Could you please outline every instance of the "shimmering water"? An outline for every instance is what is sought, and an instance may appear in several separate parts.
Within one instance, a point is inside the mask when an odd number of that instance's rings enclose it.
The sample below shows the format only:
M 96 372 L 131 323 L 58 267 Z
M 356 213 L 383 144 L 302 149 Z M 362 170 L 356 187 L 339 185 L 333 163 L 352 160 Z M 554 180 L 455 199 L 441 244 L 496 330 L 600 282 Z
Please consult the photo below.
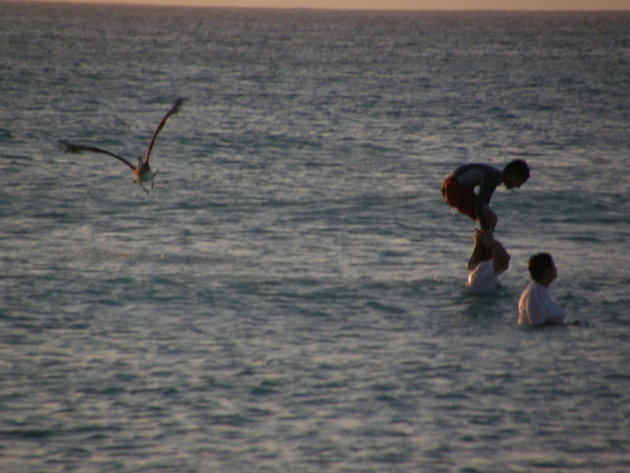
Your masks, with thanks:
M 10 472 L 586 472 L 621 472 L 630 470 L 630 290 L 630 155 L 630 15 L 626 13 L 400 13 L 154 8 L 0 3 L 0 470 Z M 512 255 L 512 267 L 501 279 L 506 288 L 493 297 L 474 297 L 463 289 L 474 224 L 441 202 L 440 181 L 460 163 L 485 162 L 500 167 L 515 156 L 529 161 L 533 177 L 518 191 L 497 190 L 491 204 L 500 217 L 496 235 Z M 528 281 L 526 258 L 539 250 L 553 253 L 560 275 L 550 289 L 571 319 L 589 319 L 591 328 L 525 330 L 515 327 L 517 297 Z M 169 120 L 154 149 L 153 167 L 159 171 L 154 192 L 147 196 L 132 181 L 128 168 L 105 155 L 65 155 L 56 148 L 58 138 L 99 146 L 131 158 L 143 152 L 156 123 L 179 95 L 189 99 L 180 113 Z

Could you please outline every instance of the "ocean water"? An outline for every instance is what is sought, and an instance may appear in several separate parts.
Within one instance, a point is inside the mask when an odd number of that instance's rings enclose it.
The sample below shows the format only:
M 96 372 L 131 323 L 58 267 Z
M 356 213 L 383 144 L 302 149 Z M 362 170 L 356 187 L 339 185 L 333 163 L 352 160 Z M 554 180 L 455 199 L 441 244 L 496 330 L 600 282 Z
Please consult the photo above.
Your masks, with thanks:
M 0 3 L 0 472 L 485 472 L 630 472 L 630 13 L 352 12 L 171 8 Z M 491 203 L 499 218 L 496 235 L 512 255 L 511 268 L 501 278 L 504 288 L 494 296 L 473 296 L 463 288 L 475 224 L 442 203 L 439 184 L 457 165 L 481 161 L 499 167 L 515 157 L 528 160 L 532 178 L 518 191 L 497 190 Z M 560 274 L 550 289 L 571 319 L 588 319 L 590 328 L 520 329 L 515 326 L 517 297 L 528 282 L 527 258 L 538 250 L 551 252 Z M 61 153 L 55 144 L 59 138 L 101 147 L 130 158 L 143 153 L 156 123 L 180 95 L 188 102 L 162 129 L 151 159 L 159 173 L 153 193 L 145 195 L 122 163 L 103 155 Z

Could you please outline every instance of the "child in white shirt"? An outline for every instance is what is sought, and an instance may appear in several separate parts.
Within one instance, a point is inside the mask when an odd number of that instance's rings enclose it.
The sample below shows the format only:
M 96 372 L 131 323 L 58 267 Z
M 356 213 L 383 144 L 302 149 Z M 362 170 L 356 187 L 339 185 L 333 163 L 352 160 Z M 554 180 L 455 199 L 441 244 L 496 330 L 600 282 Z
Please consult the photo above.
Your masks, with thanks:
M 556 280 L 557 274 L 557 269 L 552 257 L 547 253 L 539 253 L 534 255 L 530 258 L 528 267 L 532 281 L 528 285 L 521 294 L 518 304 L 518 325 L 525 326 L 558 325 L 565 325 L 565 315 L 563 310 L 549 293 L 548 289 L 552 281 Z

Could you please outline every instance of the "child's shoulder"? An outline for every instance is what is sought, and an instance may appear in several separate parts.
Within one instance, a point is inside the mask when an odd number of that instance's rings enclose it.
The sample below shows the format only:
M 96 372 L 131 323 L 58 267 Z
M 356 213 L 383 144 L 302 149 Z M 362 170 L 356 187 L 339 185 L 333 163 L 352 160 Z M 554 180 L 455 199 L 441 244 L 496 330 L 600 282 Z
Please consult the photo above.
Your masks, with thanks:
M 466 172 L 470 170 L 475 170 L 480 171 L 484 173 L 491 172 L 501 172 L 495 167 L 487 164 L 481 163 L 468 163 L 458 167 L 456 170 L 456 174 L 460 174 Z

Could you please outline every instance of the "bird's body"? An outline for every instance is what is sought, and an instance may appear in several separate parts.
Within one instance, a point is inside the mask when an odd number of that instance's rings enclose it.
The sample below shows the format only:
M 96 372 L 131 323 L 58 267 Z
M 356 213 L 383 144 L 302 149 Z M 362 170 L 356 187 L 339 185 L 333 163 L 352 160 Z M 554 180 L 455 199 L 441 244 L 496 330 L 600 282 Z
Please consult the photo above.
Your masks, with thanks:
M 114 157 L 128 166 L 132 171 L 134 181 L 148 194 L 150 192 L 142 184 L 151 181 L 151 191 L 154 186 L 154 180 L 159 171 L 153 172 L 149 164 L 151 152 L 158 134 L 163 127 L 170 116 L 178 112 L 184 100 L 183 98 L 179 98 L 158 124 L 150 140 L 144 159 L 139 156 L 136 160 L 135 165 L 125 158 L 111 152 L 96 147 L 85 145 L 75 144 L 60 140 L 59 144 L 65 152 L 74 153 L 85 151 L 104 154 Z
M 143 183 L 151 181 L 151 190 L 154 186 L 154 180 L 159 171 L 153 172 L 149 165 L 148 161 L 142 161 L 142 158 L 138 157 L 136 161 L 136 165 L 132 171 L 134 181 L 142 187 L 146 193 L 146 189 L 142 185 Z

